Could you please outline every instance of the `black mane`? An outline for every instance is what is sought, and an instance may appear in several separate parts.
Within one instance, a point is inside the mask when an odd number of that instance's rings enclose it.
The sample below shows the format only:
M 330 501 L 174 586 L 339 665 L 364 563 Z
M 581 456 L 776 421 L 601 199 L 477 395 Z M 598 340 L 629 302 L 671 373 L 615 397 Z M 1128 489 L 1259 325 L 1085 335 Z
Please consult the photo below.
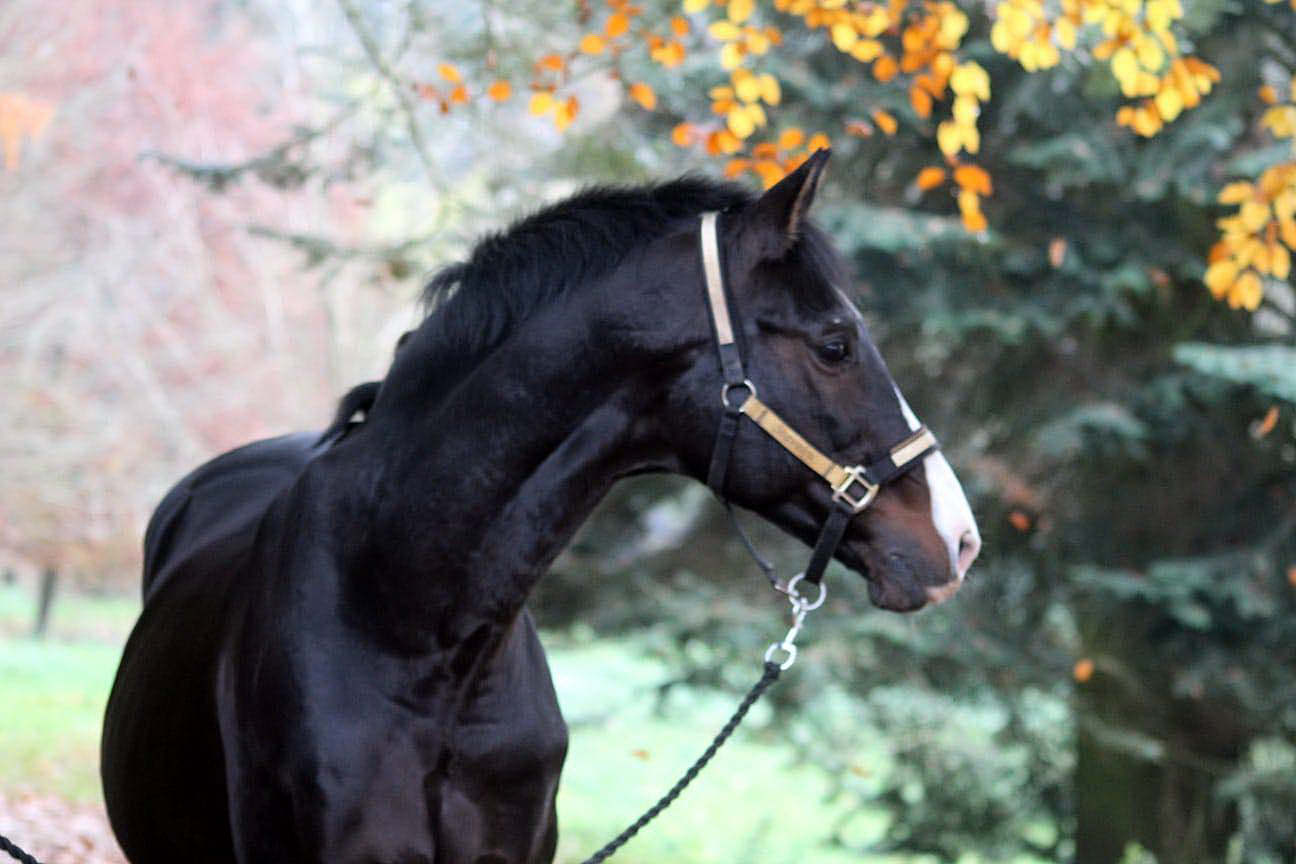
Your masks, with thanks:
M 426 399 L 431 378 L 444 382 L 453 381 L 502 342 L 539 307 L 570 289 L 611 270 L 634 248 L 662 234 L 679 221 L 708 211 L 742 207 L 755 197 L 740 185 L 687 176 L 669 182 L 633 187 L 593 187 L 521 219 L 503 231 L 490 234 L 477 243 L 467 260 L 444 267 L 424 288 L 422 299 L 428 314 L 392 367 L 417 379 L 421 392 Z

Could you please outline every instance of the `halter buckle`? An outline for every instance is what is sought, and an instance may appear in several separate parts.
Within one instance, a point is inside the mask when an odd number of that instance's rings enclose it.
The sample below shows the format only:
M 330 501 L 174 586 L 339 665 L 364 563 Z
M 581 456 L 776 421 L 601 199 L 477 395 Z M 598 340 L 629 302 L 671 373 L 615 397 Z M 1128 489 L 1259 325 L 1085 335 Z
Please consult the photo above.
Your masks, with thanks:
M 865 467 L 858 465 L 843 468 L 846 476 L 839 484 L 833 486 L 833 501 L 843 503 L 854 513 L 858 513 L 871 504 L 880 489 L 879 485 L 869 482 L 864 475 Z M 852 488 L 858 484 L 863 487 L 863 494 L 857 495 L 852 493 Z

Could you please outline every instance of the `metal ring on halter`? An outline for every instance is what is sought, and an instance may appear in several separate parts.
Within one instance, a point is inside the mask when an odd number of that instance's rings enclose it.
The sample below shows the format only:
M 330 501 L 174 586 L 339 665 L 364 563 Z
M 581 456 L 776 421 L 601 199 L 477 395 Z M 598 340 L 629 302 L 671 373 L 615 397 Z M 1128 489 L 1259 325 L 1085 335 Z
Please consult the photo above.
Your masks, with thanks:
M 729 402 L 729 392 L 734 389 L 743 388 L 747 390 L 749 395 L 748 398 L 756 395 L 756 388 L 750 379 L 745 379 L 739 383 L 725 383 L 722 387 L 722 394 L 721 392 L 722 403 L 726 409 L 733 410 L 740 409 L 742 405 L 732 406 Z
M 785 671 L 793 665 L 797 657 L 797 645 L 785 641 L 771 643 L 764 656 L 764 661 L 767 663 L 772 662 L 776 652 L 780 650 L 786 652 L 787 658 L 779 664 L 779 668 Z
M 806 575 L 803 570 L 792 577 L 783 590 L 796 606 L 807 612 L 815 610 L 822 606 L 826 598 L 826 584 L 822 582 L 817 584 L 818 594 L 813 602 L 807 602 L 806 598 L 797 591 L 796 586 Z

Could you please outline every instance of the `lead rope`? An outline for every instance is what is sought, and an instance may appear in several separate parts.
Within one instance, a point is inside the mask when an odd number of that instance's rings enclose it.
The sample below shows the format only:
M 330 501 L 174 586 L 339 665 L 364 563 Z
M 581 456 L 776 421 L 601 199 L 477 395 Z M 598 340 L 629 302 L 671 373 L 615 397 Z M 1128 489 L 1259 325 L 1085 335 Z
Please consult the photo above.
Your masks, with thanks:
M 3 835 L 0 835 L 0 851 L 3 851 L 22 864 L 41 864 L 40 861 Z
M 781 592 L 786 594 L 792 606 L 792 624 L 782 641 L 771 644 L 765 653 L 762 675 L 744 697 L 733 714 L 698 758 L 662 797 L 614 838 L 585 860 L 581 864 L 602 864 L 673 803 L 707 765 L 742 722 L 751 708 L 784 671 L 793 665 L 797 657 L 796 639 L 803 626 L 806 615 L 824 604 L 825 588 L 820 583 L 818 596 L 810 602 L 797 591 L 796 585 L 804 576 L 798 573 Z M 781 663 L 776 659 L 780 650 L 785 656 Z

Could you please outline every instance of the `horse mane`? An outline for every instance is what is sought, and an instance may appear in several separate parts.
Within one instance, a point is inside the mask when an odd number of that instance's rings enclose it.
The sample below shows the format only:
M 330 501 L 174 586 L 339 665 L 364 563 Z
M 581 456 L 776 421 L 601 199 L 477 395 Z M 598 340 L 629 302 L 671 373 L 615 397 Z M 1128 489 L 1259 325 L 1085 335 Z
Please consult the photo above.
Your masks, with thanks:
M 592 187 L 518 220 L 505 230 L 487 235 L 476 244 L 466 260 L 446 266 L 432 277 L 421 294 L 426 316 L 405 347 L 399 351 L 378 402 L 409 384 L 425 399 L 444 390 L 504 341 L 541 306 L 579 285 L 611 271 L 634 248 L 664 234 L 681 220 L 709 211 L 743 207 L 755 197 L 740 185 L 687 175 L 669 182 L 627 187 Z

